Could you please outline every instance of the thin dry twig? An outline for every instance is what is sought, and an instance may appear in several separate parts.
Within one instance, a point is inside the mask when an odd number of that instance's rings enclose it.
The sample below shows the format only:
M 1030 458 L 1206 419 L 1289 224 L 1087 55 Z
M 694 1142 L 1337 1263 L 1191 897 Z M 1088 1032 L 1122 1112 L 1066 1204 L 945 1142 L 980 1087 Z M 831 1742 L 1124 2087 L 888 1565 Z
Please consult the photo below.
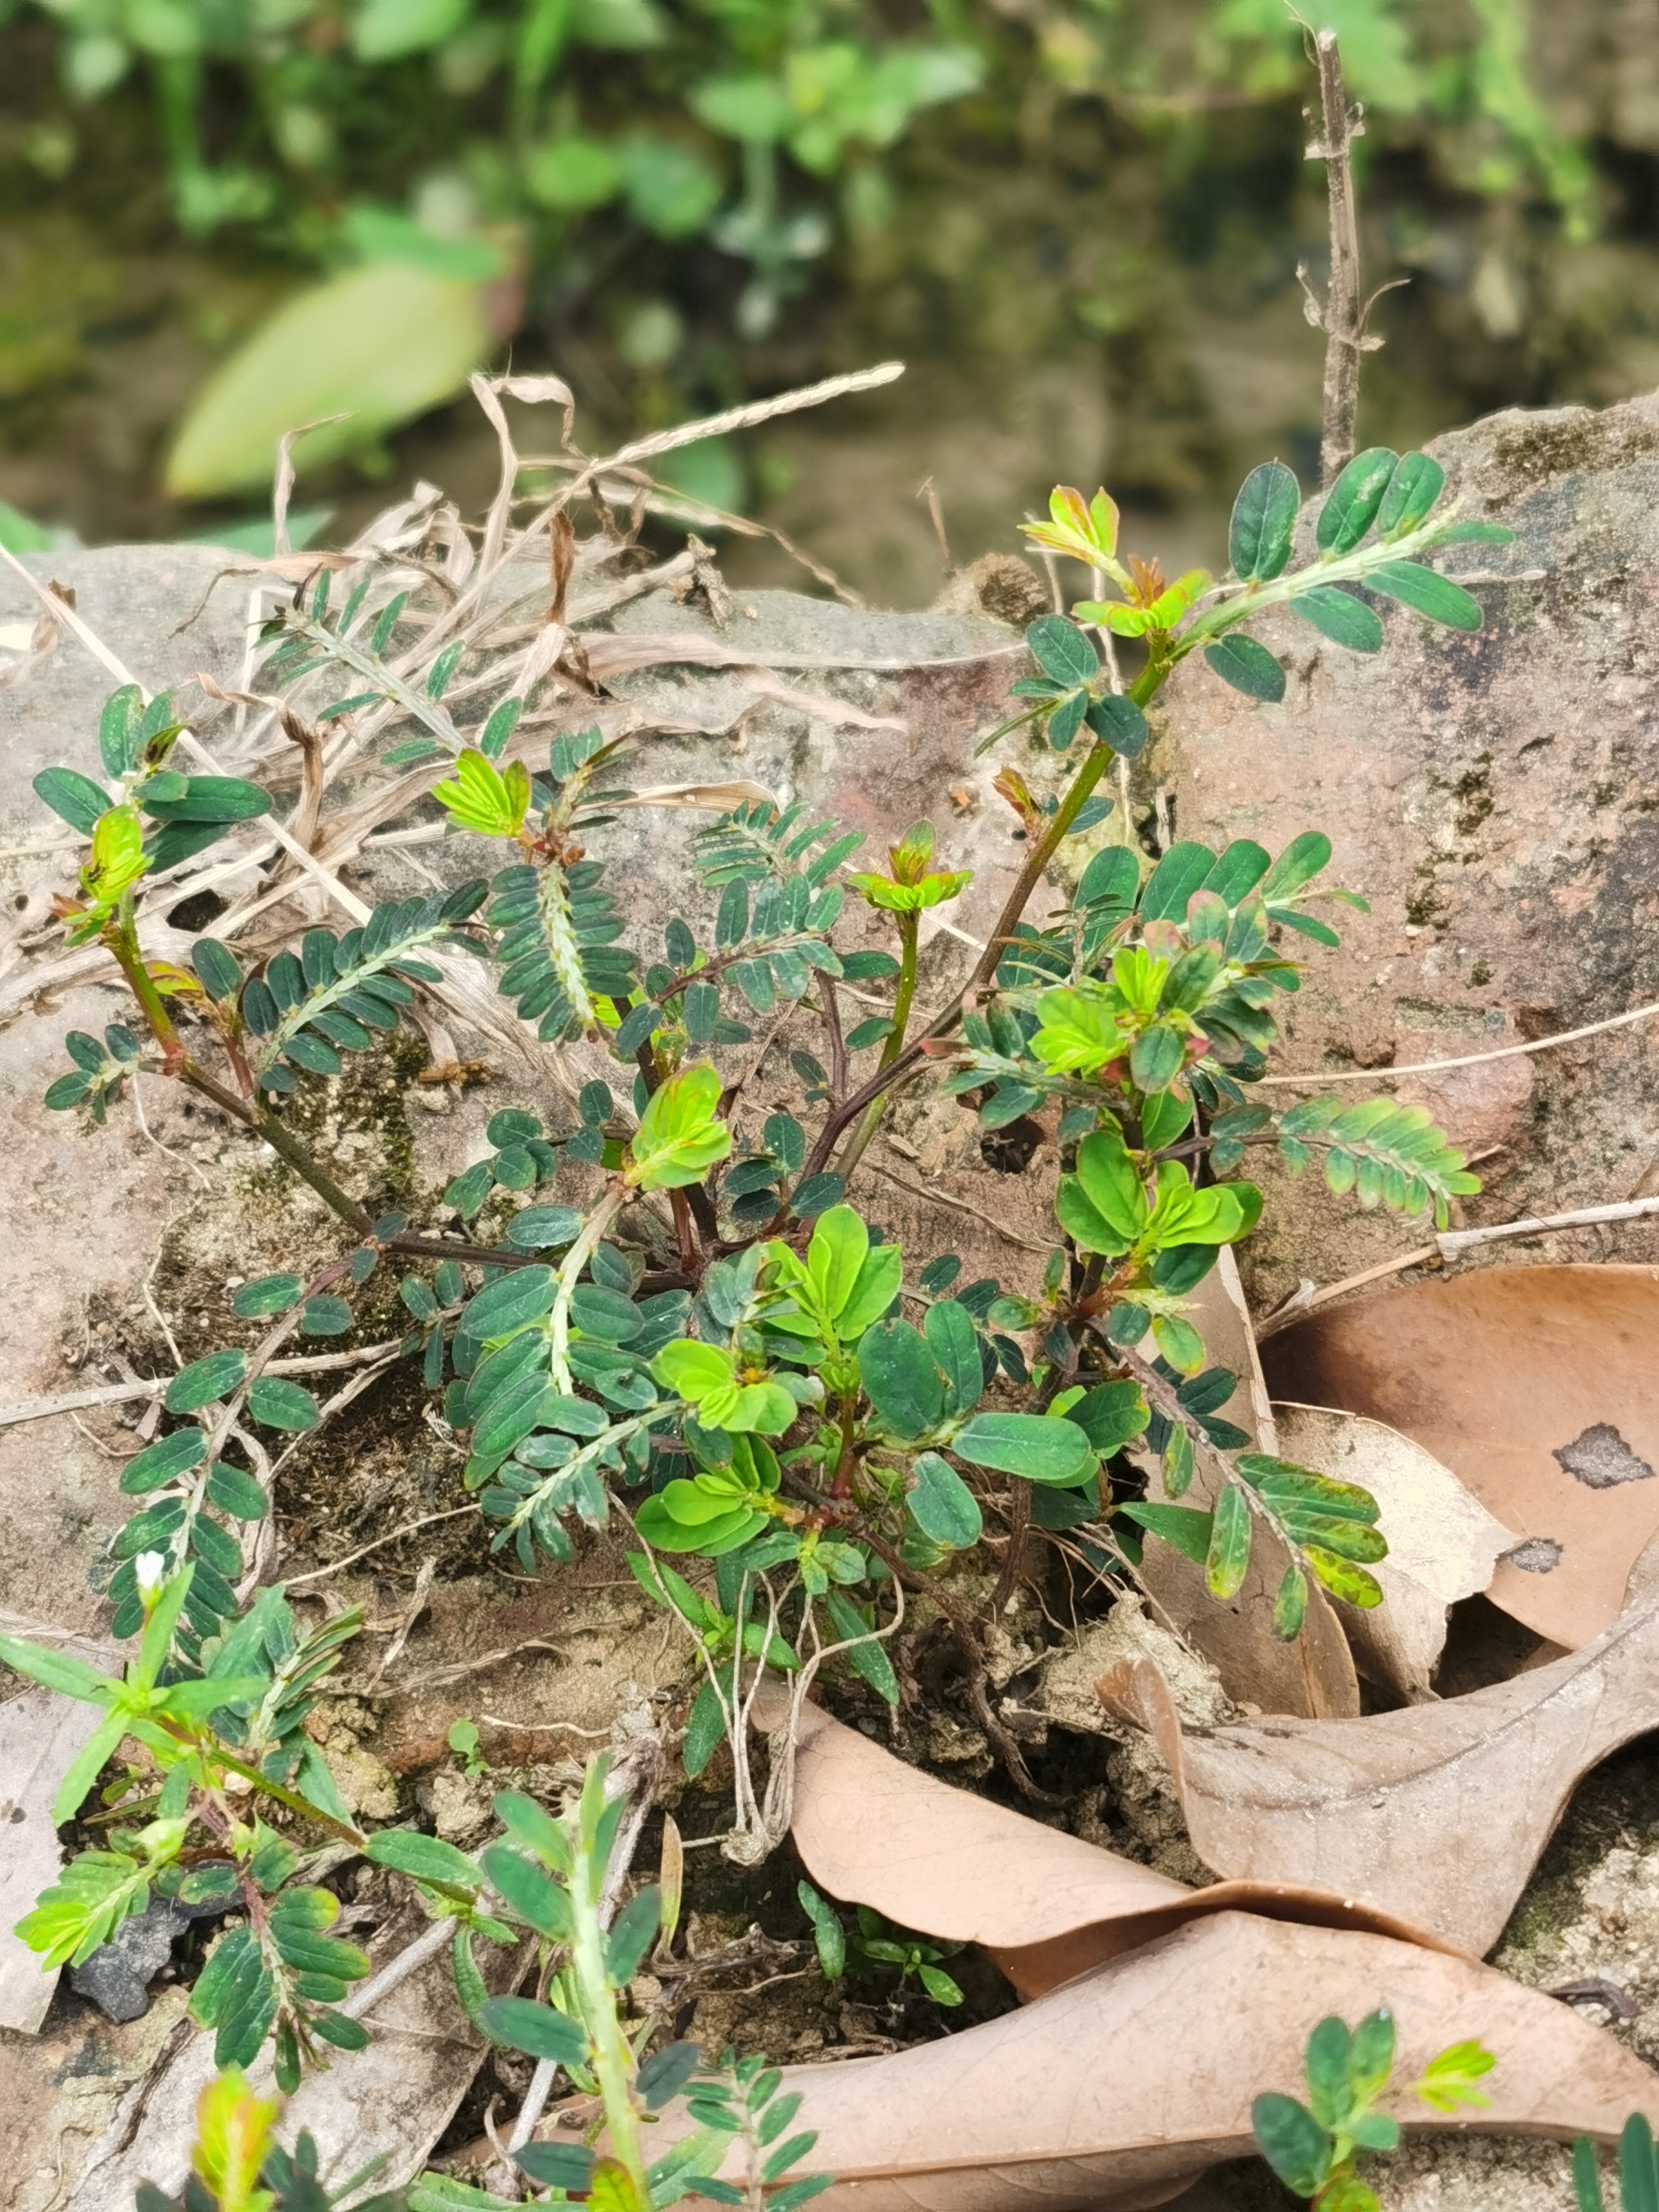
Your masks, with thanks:
M 1365 1082 L 1451 1070 L 1553 1049 L 1659 1016 L 1659 1002 L 1651 1002 L 1612 1018 L 1551 1036 L 1480 1053 L 1453 1058 L 1381 1067 L 1268 1075 L 1259 1079 L 1261 1087 L 1273 1086 L 1305 1088 L 1328 1084 Z
M 1306 150 L 1306 158 L 1326 163 L 1329 221 L 1330 272 L 1323 300 L 1313 289 L 1304 264 L 1298 266 L 1307 321 L 1326 335 L 1322 471 L 1327 489 L 1355 453 L 1361 356 L 1379 349 L 1383 341 L 1366 333 L 1370 301 L 1362 298 L 1360 250 L 1352 162 L 1352 143 L 1364 133 L 1364 108 L 1348 102 L 1336 33 L 1322 28 L 1313 40 L 1313 57 L 1319 72 L 1322 133 Z
M 1046 1255 L 1054 1246 L 1027 1238 L 1011 1230 L 979 1208 L 959 1198 L 908 1182 L 887 1166 L 866 1155 L 862 1164 L 920 1200 L 941 1206 L 974 1218 L 990 1230 L 1003 1241 L 1018 1248 Z

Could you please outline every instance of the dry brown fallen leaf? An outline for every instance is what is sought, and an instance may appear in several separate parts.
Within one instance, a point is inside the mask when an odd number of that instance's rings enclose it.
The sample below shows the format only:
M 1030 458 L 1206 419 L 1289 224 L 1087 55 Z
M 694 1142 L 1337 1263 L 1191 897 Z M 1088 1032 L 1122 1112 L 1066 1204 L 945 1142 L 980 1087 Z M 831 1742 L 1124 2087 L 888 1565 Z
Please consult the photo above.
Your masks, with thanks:
M 1163 1614 L 1188 1642 L 1213 1663 L 1231 1698 L 1270 1711 L 1320 1718 L 1358 1714 L 1359 1700 L 1355 1666 L 1334 1608 L 1311 1577 L 1304 1632 L 1291 1643 L 1280 1642 L 1272 1632 L 1273 1603 L 1290 1558 L 1274 1534 L 1257 1522 L 1246 1580 L 1231 1600 L 1218 1601 L 1209 1593 L 1202 1566 L 1155 1537 L 1146 1540 L 1139 1578 Z M 1218 1264 L 1188 1301 L 1192 1318 L 1205 1342 L 1209 1364 L 1226 1367 L 1239 1376 L 1239 1386 L 1218 1414 L 1250 1435 L 1253 1449 L 1276 1450 L 1273 1423 L 1233 1255 L 1223 1247 Z M 1192 1486 L 1182 1502 L 1203 1509 L 1213 1504 L 1220 1478 L 1200 1453 Z M 1148 1465 L 1148 1498 L 1154 1503 L 1168 1502 L 1156 1464 Z
M 1340 1603 L 1336 1609 L 1362 1677 L 1417 1703 L 1433 1697 L 1431 1674 L 1444 1646 L 1449 1604 L 1487 1589 L 1499 1558 L 1518 1540 L 1451 1472 L 1418 1444 L 1382 1423 L 1321 1407 L 1281 1403 L 1273 1407 L 1281 1453 L 1285 1458 L 1335 1479 L 1364 1486 L 1377 1499 L 1389 1554 L 1371 1569 L 1384 1591 L 1384 1603 L 1369 1610 Z
M 1262 1352 L 1273 1397 L 1357 1412 L 1396 1428 L 1432 1453 L 1522 1540 L 1494 1574 L 1491 1600 L 1541 1636 L 1571 1650 L 1585 1645 L 1620 1617 L 1632 1565 L 1659 1525 L 1659 1398 L 1651 1387 L 1654 1347 L 1659 1338 L 1659 1270 L 1630 1266 L 1498 1267 L 1375 1294 L 1319 1311 L 1273 1335 Z
M 836 1899 L 870 1905 L 896 1924 L 947 1941 L 975 1942 L 987 1948 L 1024 1998 L 1032 1998 L 1191 1919 L 1229 1909 L 1248 1909 L 1290 1922 L 1374 1930 L 1433 1946 L 1439 1940 L 1394 1917 L 1294 1882 L 1223 1882 L 1194 1891 L 1152 1869 L 921 1773 L 816 1706 L 804 1708 L 797 1738 L 793 1837 L 810 1875 Z
M 1622 1744 L 1659 1724 L 1659 1541 L 1639 1563 L 1626 1616 L 1589 1647 L 1463 1697 L 1338 1723 L 1278 1718 L 1183 1734 L 1173 1699 L 1157 1668 L 1145 1659 L 1114 1670 L 1098 1685 L 1103 1703 L 1152 1733 L 1177 1784 L 1194 1850 L 1223 1876 L 1316 1884 L 1403 1918 L 1476 1955 L 1497 1941 L 1579 1777 Z
M 805 2092 L 799 2122 L 819 2136 L 805 2167 L 838 2177 L 817 2203 L 836 2212 L 1133 2212 L 1164 2202 L 1213 2163 L 1251 2153 L 1250 2101 L 1265 2089 L 1297 2090 L 1309 2032 L 1330 2012 L 1352 2021 L 1385 2004 L 1398 2023 L 1397 2089 L 1383 2101 L 1412 2134 L 1435 2130 L 1613 2138 L 1632 2109 L 1655 2110 L 1659 2083 L 1640 2061 L 1565 2007 L 1474 1961 L 1376 1935 L 1282 1924 L 1246 1911 L 1229 1911 L 1178 1929 L 1000 2019 L 886 2057 L 786 2071 L 786 2085 Z M 1431 2112 L 1403 2087 L 1446 2045 L 1474 2037 L 1496 2054 L 1489 2106 L 1454 2124 Z M 724 2170 L 735 2179 L 740 2153 Z

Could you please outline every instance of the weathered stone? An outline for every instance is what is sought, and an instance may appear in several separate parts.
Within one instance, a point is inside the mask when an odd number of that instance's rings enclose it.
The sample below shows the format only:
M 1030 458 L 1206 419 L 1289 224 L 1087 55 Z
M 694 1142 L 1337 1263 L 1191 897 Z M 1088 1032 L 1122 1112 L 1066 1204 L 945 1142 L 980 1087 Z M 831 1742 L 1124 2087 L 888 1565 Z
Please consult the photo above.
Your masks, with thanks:
M 173 1945 L 195 1919 L 216 1914 L 222 1907 L 213 1904 L 192 1908 L 175 1900 L 154 1896 L 143 1911 L 129 1917 L 109 1942 L 93 1952 L 81 1966 L 70 1969 L 70 1984 L 76 1993 L 91 2000 L 112 2021 L 126 2022 L 140 2017 L 149 2008 L 149 1984 L 169 1962 Z
M 1469 576 L 1487 621 L 1475 636 L 1431 627 L 1405 608 L 1381 602 L 1387 643 L 1375 659 L 1343 652 L 1285 611 L 1255 626 L 1290 677 L 1282 706 L 1255 704 L 1228 689 L 1196 658 L 1176 672 L 1160 703 L 1155 771 L 1174 787 L 1177 835 L 1214 843 L 1247 835 L 1277 850 L 1299 830 L 1318 826 L 1333 838 L 1334 880 L 1367 893 L 1370 915 L 1335 910 L 1342 951 L 1310 951 L 1304 985 L 1289 1015 L 1285 1066 L 1321 1073 L 1472 1055 L 1594 1023 L 1659 996 L 1659 732 L 1653 619 L 1659 591 L 1659 396 L 1606 410 L 1500 414 L 1433 444 L 1462 509 L 1516 532 L 1508 548 L 1460 548 L 1444 564 Z M 1504 1147 L 1482 1166 L 1488 1194 L 1470 1206 L 1471 1218 L 1498 1220 L 1629 1196 L 1659 1151 L 1659 1057 L 1639 1026 L 1568 1048 L 1377 1086 L 1429 1105 L 1468 1152 Z M 1303 1274 L 1329 1280 L 1421 1240 L 1419 1231 L 1333 1204 L 1311 1182 L 1281 1194 L 1277 1176 L 1272 1204 L 1249 1250 L 1258 1295 L 1278 1296 Z M 1659 1256 L 1659 1232 L 1644 1224 L 1619 1232 L 1619 1258 Z M 1560 1256 L 1596 1256 L 1599 1245 L 1578 1243 Z

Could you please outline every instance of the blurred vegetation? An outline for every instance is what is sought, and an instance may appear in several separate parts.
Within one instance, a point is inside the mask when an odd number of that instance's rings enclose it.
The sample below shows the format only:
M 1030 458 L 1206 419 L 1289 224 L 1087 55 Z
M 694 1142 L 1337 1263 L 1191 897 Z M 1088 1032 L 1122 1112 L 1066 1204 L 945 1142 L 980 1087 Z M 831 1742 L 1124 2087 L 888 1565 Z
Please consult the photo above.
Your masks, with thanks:
M 127 366 L 94 434 L 125 528 L 162 526 L 155 486 L 171 448 L 175 495 L 229 494 L 268 475 L 272 428 L 355 405 L 356 421 L 313 444 L 313 467 L 350 445 L 371 468 L 385 434 L 513 339 L 515 363 L 558 365 L 601 421 L 646 424 L 893 349 L 945 378 L 975 373 L 993 416 L 1012 380 L 1071 361 L 1098 377 L 1121 490 L 1165 503 L 1198 495 L 1233 465 L 1227 425 L 1206 398 L 1194 309 L 1248 320 L 1264 300 L 1293 301 L 1296 260 L 1320 260 L 1319 172 L 1302 161 L 1308 78 L 1299 26 L 1282 0 L 0 0 L 1 438 L 19 455 L 72 438 L 64 398 L 99 382 L 114 331 Z M 1652 221 L 1654 126 L 1622 127 L 1599 21 L 1621 16 L 1610 0 L 1323 0 L 1368 118 L 1364 182 L 1374 270 L 1420 280 L 1384 317 L 1400 371 L 1439 395 L 1409 436 L 1495 400 L 1552 398 L 1616 336 L 1659 334 L 1653 291 L 1606 249 Z M 727 455 L 690 448 L 686 485 L 714 498 L 779 489 L 788 466 L 764 452 L 747 488 Z M 3 489 L 38 512 L 51 472 L 6 470 Z M 58 505 L 84 531 L 85 489 Z

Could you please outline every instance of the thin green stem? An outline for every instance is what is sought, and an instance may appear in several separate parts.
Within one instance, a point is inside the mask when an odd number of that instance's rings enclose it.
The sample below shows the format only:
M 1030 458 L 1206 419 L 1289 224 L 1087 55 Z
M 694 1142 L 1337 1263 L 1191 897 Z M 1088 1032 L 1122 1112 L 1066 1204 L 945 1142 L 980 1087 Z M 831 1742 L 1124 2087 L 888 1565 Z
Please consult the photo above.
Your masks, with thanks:
M 969 1001 L 988 988 L 1032 893 L 1060 845 L 1115 755 L 1103 741 L 1097 740 L 1041 840 L 1029 854 L 968 985 L 955 1000 L 939 1013 L 923 1032 L 826 1118 L 805 1172 L 809 1175 L 821 1171 L 842 1132 L 861 1115 L 868 1106 L 921 1059 L 930 1042 L 950 1035 L 958 1024 Z M 1139 707 L 1147 704 L 1170 672 L 1170 662 L 1149 663 L 1127 694 Z
M 103 942 L 117 963 L 170 1066 L 183 1050 L 176 1027 L 161 994 L 149 974 L 138 945 L 131 895 L 123 898 L 118 914 L 104 934 Z
M 568 1887 L 574 1924 L 571 1959 L 576 1978 L 582 2014 L 593 2045 L 593 2067 L 605 2109 L 610 2156 L 625 2168 L 642 2207 L 650 2203 L 634 2087 L 635 2062 L 617 2016 L 616 1994 L 605 1966 L 605 1933 L 599 1917 L 598 1874 L 579 1841 L 577 1860 Z
M 890 1030 L 878 1065 L 878 1074 L 892 1066 L 902 1051 L 916 986 L 919 933 L 919 913 L 902 912 L 896 915 L 900 937 L 901 960 Z M 849 1179 L 879 1124 L 888 1100 L 885 1089 L 870 1100 L 836 1167 L 843 1179 Z

